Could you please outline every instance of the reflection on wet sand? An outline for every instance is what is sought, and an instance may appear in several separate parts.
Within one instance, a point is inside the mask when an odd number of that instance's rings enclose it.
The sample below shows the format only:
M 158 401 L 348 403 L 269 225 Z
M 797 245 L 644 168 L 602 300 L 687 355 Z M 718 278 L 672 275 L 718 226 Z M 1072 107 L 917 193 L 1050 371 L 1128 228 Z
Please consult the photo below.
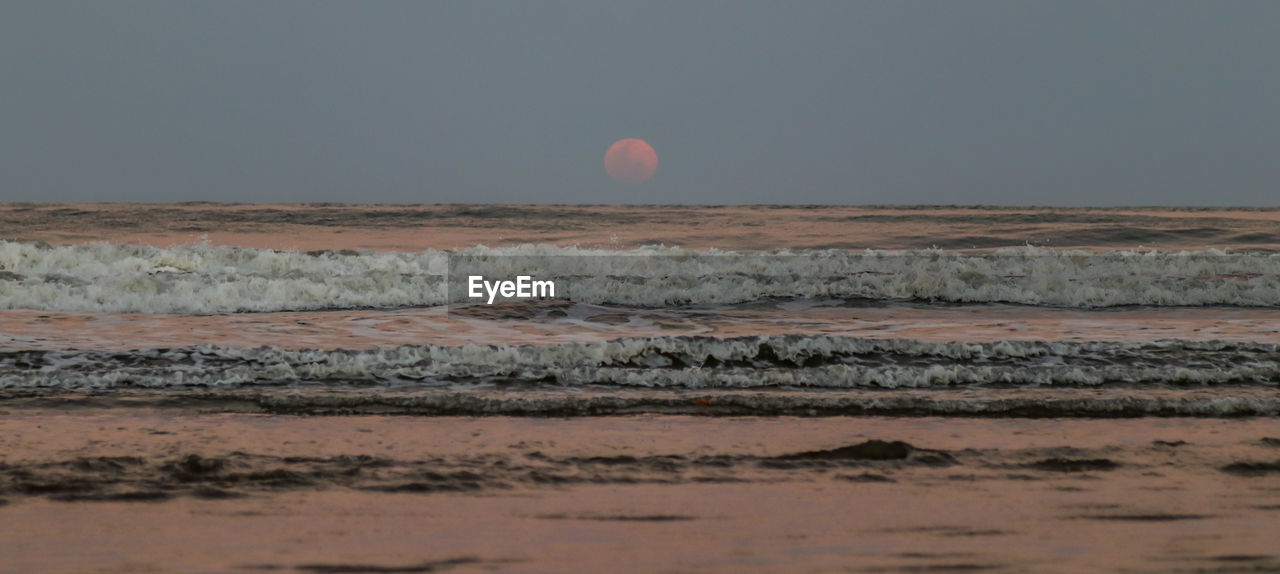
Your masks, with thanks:
M 1280 523 L 1278 424 L 1274 419 L 1089 420 L 841 418 L 822 419 L 649 416 L 602 419 L 419 418 L 362 416 L 309 418 L 200 414 L 169 409 L 33 410 L 0 419 L 4 489 L 0 539 L 6 542 L 5 564 L 18 570 L 396 572 L 517 570 L 527 572 L 581 571 L 651 572 L 674 566 L 705 572 L 834 570 L 894 572 L 1000 570 L 1270 571 L 1280 567 L 1273 536 Z
M 83 349 L 116 350 L 177 347 L 200 345 L 291 348 L 362 349 L 388 345 L 543 344 L 602 341 L 626 337 L 691 336 L 736 337 L 754 335 L 796 333 L 874 338 L 907 338 L 925 341 L 1104 341 L 1131 342 L 1164 339 L 1280 342 L 1280 310 L 1231 308 L 1156 308 L 1092 311 L 992 305 L 970 306 L 937 306 L 902 304 L 854 305 L 807 301 L 793 301 L 690 310 L 642 309 L 559 303 L 511 306 L 308 312 L 202 315 L 64 313 L 18 310 L 0 311 L 0 349 Z

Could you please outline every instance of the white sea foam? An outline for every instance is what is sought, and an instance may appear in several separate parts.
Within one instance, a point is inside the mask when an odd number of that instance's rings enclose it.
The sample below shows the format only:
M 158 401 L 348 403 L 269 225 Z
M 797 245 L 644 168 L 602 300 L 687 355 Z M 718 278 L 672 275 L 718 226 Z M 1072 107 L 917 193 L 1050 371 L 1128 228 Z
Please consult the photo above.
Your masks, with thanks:
M 309 253 L 195 245 L 165 249 L 102 244 L 52 247 L 0 241 L 0 308 L 64 311 L 168 313 L 210 313 L 252 311 L 276 311 L 363 307 L 391 307 L 435 304 L 444 300 L 443 278 L 448 260 L 441 252 L 410 253 L 338 252 Z
M 1226 388 L 1195 391 L 1144 391 L 1137 393 L 1124 389 L 1099 390 L 1083 396 L 1024 389 L 980 389 L 958 393 L 904 391 L 888 395 L 882 392 L 850 390 L 838 392 L 678 391 L 649 390 L 630 392 L 599 389 L 518 393 L 480 389 L 396 393 L 361 391 L 321 393 L 258 391 L 220 393 L 210 397 L 219 400 L 231 397 L 252 402 L 268 412 L 302 414 L 401 414 L 495 416 L 568 416 L 647 413 L 714 415 L 855 415 L 1009 417 L 1227 417 L 1280 415 L 1280 399 L 1272 392 L 1253 389 Z
M 1280 255 L 1209 250 L 1177 253 L 1122 251 L 1107 252 L 1061 251 L 1030 247 L 977 255 L 930 250 L 900 252 L 835 250 L 755 253 L 701 252 L 674 248 L 648 247 L 624 252 L 545 246 L 502 248 L 474 247 L 458 251 L 309 253 L 195 245 L 164 249 L 103 244 L 53 247 L 0 241 L 0 309 L 67 311 L 169 313 L 209 313 L 429 306 L 448 303 L 450 273 L 462 264 L 485 269 L 489 277 L 561 277 L 566 279 L 565 295 L 578 302 L 646 306 L 729 304 L 771 298 L 856 298 L 985 303 L 994 302 L 1072 307 L 1149 306 L 1280 306 Z

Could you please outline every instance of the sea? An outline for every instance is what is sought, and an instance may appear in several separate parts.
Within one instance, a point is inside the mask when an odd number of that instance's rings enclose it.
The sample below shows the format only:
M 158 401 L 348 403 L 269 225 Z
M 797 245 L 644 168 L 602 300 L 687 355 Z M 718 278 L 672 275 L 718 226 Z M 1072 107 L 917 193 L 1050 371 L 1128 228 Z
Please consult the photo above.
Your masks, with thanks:
M 188 204 L 5 204 L 0 207 L 0 398 L 67 398 L 144 402 L 174 401 L 279 414 L 383 414 L 569 417 L 653 413 L 717 416 L 1142 417 L 1237 417 L 1280 415 L 1280 209 L 735 206 L 373 206 L 318 204 L 272 206 L 192 203 Z M 556 293 L 531 297 L 473 298 L 467 282 L 473 277 L 555 281 Z

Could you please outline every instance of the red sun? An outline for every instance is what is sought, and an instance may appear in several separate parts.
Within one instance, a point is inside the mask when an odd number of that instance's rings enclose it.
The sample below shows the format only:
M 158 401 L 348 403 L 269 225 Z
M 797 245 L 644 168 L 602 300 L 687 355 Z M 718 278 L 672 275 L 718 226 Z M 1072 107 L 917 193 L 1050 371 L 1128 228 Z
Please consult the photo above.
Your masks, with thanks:
M 611 145 L 606 153 L 604 162 L 606 170 L 611 177 L 622 183 L 637 184 L 648 180 L 656 172 L 658 160 L 656 152 L 648 143 L 641 139 L 633 138 L 625 138 L 617 141 Z

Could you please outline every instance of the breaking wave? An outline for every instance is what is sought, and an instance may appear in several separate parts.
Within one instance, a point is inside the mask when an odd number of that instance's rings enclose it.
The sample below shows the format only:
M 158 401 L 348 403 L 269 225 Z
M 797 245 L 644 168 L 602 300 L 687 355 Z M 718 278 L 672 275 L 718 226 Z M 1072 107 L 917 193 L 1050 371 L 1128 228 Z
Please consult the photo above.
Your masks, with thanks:
M 450 303 L 451 267 L 460 261 L 482 264 L 495 278 L 526 274 L 566 278 L 568 296 L 577 302 L 645 306 L 732 304 L 770 298 L 830 298 L 1020 304 L 1084 308 L 1135 305 L 1160 306 L 1280 306 L 1280 255 L 1259 253 L 1114 251 L 1099 253 L 1026 247 L 981 254 L 964 254 L 933 249 L 901 252 L 824 250 L 739 253 L 649 247 L 623 252 L 547 246 L 500 248 L 474 247 L 456 251 L 397 252 L 343 251 L 298 252 L 199 245 L 158 248 L 106 244 L 58 246 L 0 241 L 0 309 L 29 309 L 68 312 L 217 313 L 432 306 Z
M 783 335 L 733 338 L 685 337 L 638 338 L 592 343 L 572 343 L 541 346 L 407 346 L 362 350 L 290 350 L 275 348 L 223 348 L 208 346 L 116 352 L 88 351 L 8 351 L 0 353 L 0 389 L 90 390 L 141 389 L 348 388 L 418 389 L 499 388 L 518 394 L 526 390 L 584 388 L 685 390 L 790 390 L 901 389 L 941 390 L 995 388 L 1092 388 L 1125 386 L 1142 389 L 1228 385 L 1275 389 L 1280 383 L 1277 345 L 1171 340 L 1142 343 L 1017 342 L 981 343 L 932 343 L 906 339 L 868 339 L 828 336 Z

